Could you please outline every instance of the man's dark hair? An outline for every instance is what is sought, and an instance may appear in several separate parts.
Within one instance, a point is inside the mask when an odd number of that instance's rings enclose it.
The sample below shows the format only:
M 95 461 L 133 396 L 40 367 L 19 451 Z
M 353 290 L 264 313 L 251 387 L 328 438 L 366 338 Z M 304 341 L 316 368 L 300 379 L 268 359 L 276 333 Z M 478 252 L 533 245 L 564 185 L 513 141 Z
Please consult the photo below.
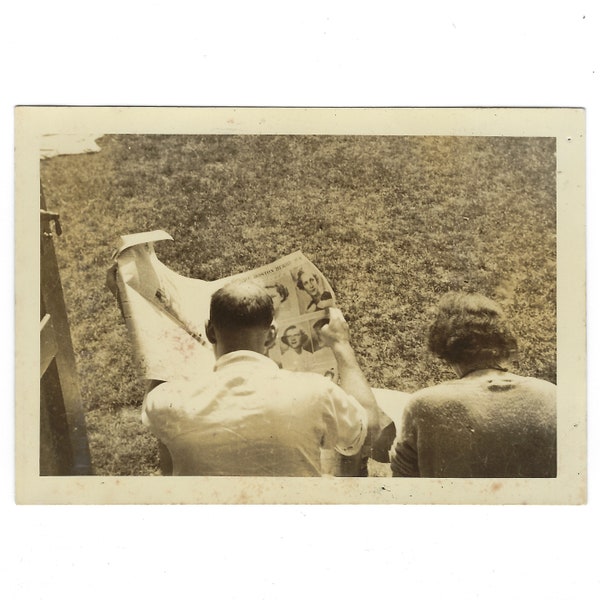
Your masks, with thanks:
M 434 354 L 450 363 L 461 364 L 480 362 L 498 362 L 509 358 L 517 349 L 517 342 L 499 304 L 480 294 L 470 294 L 458 292 L 449 292 L 442 297 L 438 306 L 436 317 L 429 330 L 428 349 Z
M 212 295 L 210 309 L 210 321 L 217 329 L 226 330 L 232 330 L 253 327 L 261 327 L 268 328 L 273 321 L 274 309 L 272 299 L 265 288 L 255 283 L 231 283 L 218 290 Z

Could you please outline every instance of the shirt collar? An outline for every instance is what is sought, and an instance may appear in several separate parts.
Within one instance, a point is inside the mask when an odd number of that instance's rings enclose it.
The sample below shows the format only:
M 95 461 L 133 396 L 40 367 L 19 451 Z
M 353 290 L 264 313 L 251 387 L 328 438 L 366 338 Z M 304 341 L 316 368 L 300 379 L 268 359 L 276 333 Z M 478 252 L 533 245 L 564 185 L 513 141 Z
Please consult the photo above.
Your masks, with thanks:
M 218 371 L 231 366 L 240 365 L 251 365 L 257 368 L 271 369 L 275 371 L 279 370 L 279 366 L 271 359 L 267 356 L 252 351 L 244 350 L 240 350 L 225 354 L 217 360 L 214 367 L 214 371 Z

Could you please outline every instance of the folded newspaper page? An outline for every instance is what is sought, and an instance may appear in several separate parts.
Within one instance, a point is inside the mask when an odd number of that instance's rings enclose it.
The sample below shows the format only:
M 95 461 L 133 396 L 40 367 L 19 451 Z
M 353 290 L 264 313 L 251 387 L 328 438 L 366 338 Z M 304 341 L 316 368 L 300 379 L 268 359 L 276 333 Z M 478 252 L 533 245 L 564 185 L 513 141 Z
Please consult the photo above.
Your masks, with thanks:
M 231 281 L 256 281 L 265 287 L 273 298 L 278 334 L 277 341 L 268 354 L 280 367 L 293 371 L 305 371 L 319 373 L 337 382 L 338 372 L 336 361 L 331 350 L 319 342 L 319 330 L 326 322 L 326 309 L 335 305 L 335 294 L 329 283 L 316 266 L 299 251 L 283 257 L 274 262 L 244 273 L 213 281 L 207 281 L 181 276 L 160 262 L 154 250 L 154 242 L 173 239 L 164 230 L 121 237 L 121 246 L 114 255 L 117 263 L 117 283 L 123 312 L 143 378 L 156 380 L 187 379 L 212 371 L 215 360 L 211 344 L 205 338 L 204 327 L 209 315 L 210 298 L 213 292 Z

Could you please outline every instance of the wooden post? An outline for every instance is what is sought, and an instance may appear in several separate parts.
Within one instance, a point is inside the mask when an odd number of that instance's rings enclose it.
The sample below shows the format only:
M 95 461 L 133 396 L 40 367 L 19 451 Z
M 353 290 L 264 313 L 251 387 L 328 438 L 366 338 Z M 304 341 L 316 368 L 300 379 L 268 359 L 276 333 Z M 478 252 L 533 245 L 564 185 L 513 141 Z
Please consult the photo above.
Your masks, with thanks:
M 40 475 L 91 475 L 92 471 L 88 441 L 67 314 L 53 241 L 54 236 L 61 234 L 59 215 L 47 211 L 42 191 L 41 196 L 40 251 L 41 255 L 40 346 Z

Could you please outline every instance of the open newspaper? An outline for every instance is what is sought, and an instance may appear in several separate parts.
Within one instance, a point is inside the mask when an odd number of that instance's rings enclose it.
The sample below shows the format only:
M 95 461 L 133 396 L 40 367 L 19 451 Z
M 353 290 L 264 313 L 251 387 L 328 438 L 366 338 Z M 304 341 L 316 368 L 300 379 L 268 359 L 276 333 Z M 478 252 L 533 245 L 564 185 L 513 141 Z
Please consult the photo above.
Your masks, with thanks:
M 121 245 L 115 254 L 117 265 L 117 282 L 124 316 L 144 378 L 157 380 L 188 379 L 212 371 L 215 360 L 211 344 L 205 338 L 204 327 L 209 315 L 210 298 L 213 292 L 231 281 L 256 281 L 265 287 L 273 298 L 278 335 L 275 345 L 269 352 L 269 356 L 284 369 L 319 373 L 337 382 L 338 378 L 337 364 L 332 351 L 320 343 L 319 330 L 326 322 L 326 309 L 335 305 L 335 294 L 323 274 L 300 252 L 294 252 L 272 263 L 244 273 L 213 281 L 207 281 L 181 276 L 160 262 L 154 250 L 154 242 L 173 238 L 162 230 L 147 233 L 122 236 Z

